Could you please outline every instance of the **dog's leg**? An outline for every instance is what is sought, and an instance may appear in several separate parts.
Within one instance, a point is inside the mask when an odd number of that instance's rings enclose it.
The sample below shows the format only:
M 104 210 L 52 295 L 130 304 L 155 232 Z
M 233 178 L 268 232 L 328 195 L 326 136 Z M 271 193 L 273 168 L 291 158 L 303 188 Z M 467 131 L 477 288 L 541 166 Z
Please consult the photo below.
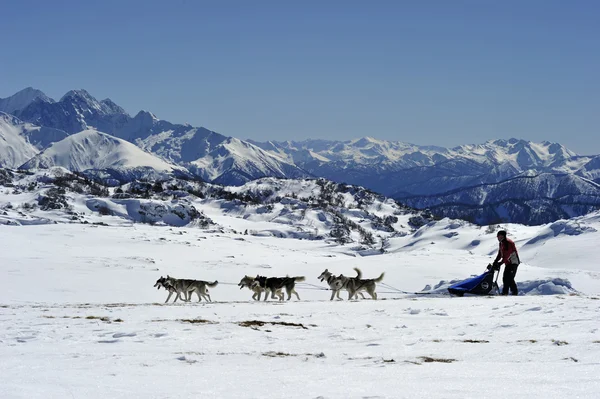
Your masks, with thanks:
M 171 297 L 173 293 L 172 291 L 169 291 L 169 294 L 165 302 L 165 303 L 169 303 L 168 302 Z
M 339 294 L 338 291 L 332 289 L 332 293 L 331 296 L 330 301 L 333 300 L 337 292 L 339 296 Z
M 177 291 L 177 296 L 176 300 L 178 298 L 185 302 L 189 302 L 189 300 L 187 298 L 187 292 L 185 291 Z
M 296 290 L 294 289 L 293 288 L 292 293 L 296 295 L 297 299 L 300 300 L 300 298 Z
M 180 295 L 181 300 L 185 302 L 190 302 L 191 300 L 191 293 L 184 290 L 183 292 L 182 290 L 183 296 L 182 298 Z M 182 294 L 178 292 L 178 295 Z
M 372 298 L 372 299 L 376 300 L 377 299 L 377 295 L 374 289 L 370 290 L 368 292 Z
M 354 298 L 355 296 L 357 300 L 357 295 L 356 291 L 348 290 L 349 296 L 348 295 L 348 300 L 356 299 Z
M 356 299 L 358 299 L 358 294 L 360 294 L 362 298 L 362 299 L 366 299 L 364 295 L 360 290 L 356 296 Z

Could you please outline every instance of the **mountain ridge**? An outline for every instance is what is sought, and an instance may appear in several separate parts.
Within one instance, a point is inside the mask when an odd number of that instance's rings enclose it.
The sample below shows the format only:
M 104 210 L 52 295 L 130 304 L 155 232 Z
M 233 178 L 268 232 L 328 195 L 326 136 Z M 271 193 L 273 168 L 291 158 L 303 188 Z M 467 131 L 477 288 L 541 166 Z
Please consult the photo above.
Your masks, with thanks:
M 519 176 L 547 174 L 551 175 L 568 174 L 577 182 L 571 195 L 579 197 L 578 187 L 583 187 L 585 180 L 600 183 L 600 155 L 587 156 L 579 155 L 560 144 L 547 141 L 538 143 L 514 138 L 489 140 L 480 144 L 468 144 L 447 148 L 436 146 L 423 146 L 397 141 L 380 140 L 369 136 L 344 141 L 317 139 L 260 142 L 229 137 L 202 127 L 172 123 L 158 118 L 151 112 L 141 110 L 133 118 L 110 99 L 99 101 L 86 91 L 81 89 L 68 91 L 58 102 L 37 97 L 23 109 L 14 112 L 25 121 L 64 131 L 67 136 L 86 129 L 94 129 L 128 141 L 168 162 L 179 165 L 204 180 L 227 185 L 240 185 L 257 178 L 272 176 L 284 178 L 323 177 L 333 181 L 350 183 L 362 186 L 398 200 L 405 200 L 425 206 L 431 196 L 448 198 L 459 192 L 463 207 L 490 206 L 491 202 L 476 202 L 472 194 L 474 187 L 488 185 L 493 192 L 495 186 Z M 504 186 L 514 190 L 509 197 L 523 200 L 518 193 L 529 189 L 512 184 Z M 517 202 L 508 206 L 518 208 Z M 600 201 L 589 206 L 600 206 Z

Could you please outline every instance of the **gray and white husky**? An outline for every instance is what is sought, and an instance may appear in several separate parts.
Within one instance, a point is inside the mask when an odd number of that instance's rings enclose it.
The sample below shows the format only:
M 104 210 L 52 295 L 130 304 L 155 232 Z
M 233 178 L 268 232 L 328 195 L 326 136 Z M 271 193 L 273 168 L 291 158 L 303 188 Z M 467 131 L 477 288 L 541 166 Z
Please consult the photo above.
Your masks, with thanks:
M 353 278 L 345 276 L 342 273 L 338 276 L 335 275 L 326 269 L 325 269 L 318 278 L 321 282 L 326 281 L 332 291 L 332 294 L 330 300 L 333 300 L 337 295 L 337 299 L 342 300 L 340 293 L 343 289 L 347 289 L 348 281 Z M 357 278 L 361 277 L 360 270 L 357 273 Z M 363 299 L 365 298 L 363 294 L 359 290 L 359 293 Z
M 360 294 L 363 299 L 365 298 L 362 291 L 366 291 L 373 299 L 377 299 L 377 295 L 375 291 L 377 283 L 382 281 L 384 276 L 384 272 L 377 279 L 362 279 L 362 273 L 359 268 L 354 268 L 357 274 L 357 277 L 347 277 L 342 275 L 336 276 L 334 275 L 326 269 L 318 278 L 322 281 L 326 280 L 331 290 L 333 291 L 330 300 L 333 300 L 335 295 L 340 300 L 339 292 L 345 288 L 348 292 L 348 299 L 358 299 L 358 294 Z
M 191 301 L 192 295 L 194 292 L 197 294 L 199 302 L 203 298 L 208 301 L 212 301 L 208 291 L 207 287 L 215 288 L 218 284 L 218 281 L 210 282 L 200 280 L 184 279 L 177 279 L 167 275 L 167 277 L 160 277 L 154 285 L 159 290 L 161 286 L 170 292 L 165 302 L 166 304 L 174 292 L 177 294 L 174 301 L 175 303 L 178 298 L 186 302 Z

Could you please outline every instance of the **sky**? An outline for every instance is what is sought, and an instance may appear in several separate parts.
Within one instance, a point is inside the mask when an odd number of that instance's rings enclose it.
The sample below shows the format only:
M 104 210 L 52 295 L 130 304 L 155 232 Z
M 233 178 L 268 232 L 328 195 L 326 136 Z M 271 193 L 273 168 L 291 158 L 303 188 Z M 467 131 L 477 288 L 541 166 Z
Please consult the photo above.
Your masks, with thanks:
M 424 145 L 452 146 L 513 137 L 534 141 L 553 140 L 583 155 L 600 154 L 600 23 L 600 3 L 594 1 L 514 0 L 396 1 L 185 1 L 22 1 L 2 2 L 2 44 L 0 70 L 0 99 L 31 85 L 57 100 L 70 89 L 84 88 L 100 100 L 109 97 L 132 115 L 143 109 L 172 122 L 202 126 L 229 136 L 262 141 L 319 138 L 343 140 L 367 136 Z

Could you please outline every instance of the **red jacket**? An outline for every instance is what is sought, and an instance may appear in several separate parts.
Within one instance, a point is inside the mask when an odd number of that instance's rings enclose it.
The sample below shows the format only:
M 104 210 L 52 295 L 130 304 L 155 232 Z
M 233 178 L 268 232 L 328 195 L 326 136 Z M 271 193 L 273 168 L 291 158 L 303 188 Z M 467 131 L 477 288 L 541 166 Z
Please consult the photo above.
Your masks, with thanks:
M 515 244 L 510 238 L 505 238 L 503 241 L 499 242 L 499 250 L 495 262 L 499 261 L 501 259 L 503 264 L 507 265 L 511 264 L 510 258 L 511 254 L 516 253 L 518 259 L 518 252 L 516 248 Z

